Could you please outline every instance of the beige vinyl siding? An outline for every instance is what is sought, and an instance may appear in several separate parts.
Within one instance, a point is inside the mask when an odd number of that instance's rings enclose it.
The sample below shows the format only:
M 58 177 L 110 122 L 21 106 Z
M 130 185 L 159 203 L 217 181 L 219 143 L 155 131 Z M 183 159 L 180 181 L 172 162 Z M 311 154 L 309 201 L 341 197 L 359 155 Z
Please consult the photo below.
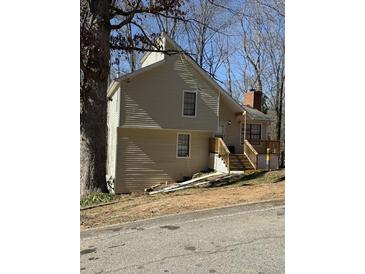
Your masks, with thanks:
M 118 135 L 117 155 L 118 159 L 116 183 L 115 188 L 116 193 L 121 193 L 138 192 L 142 191 L 147 187 L 157 184 L 157 183 L 174 182 L 178 180 L 182 180 L 184 176 L 191 176 L 195 173 L 208 168 L 209 164 L 209 138 L 212 134 L 207 132 L 169 130 L 141 129 L 136 129 L 118 128 Z M 177 133 L 191 133 L 191 154 L 189 158 L 177 158 Z
M 121 81 L 121 112 L 120 127 L 141 127 L 171 129 L 186 129 L 216 131 L 218 123 L 218 102 L 219 92 L 209 83 L 181 56 L 178 54 L 166 58 L 165 63 L 130 80 Z M 187 117 L 183 117 L 182 113 L 183 101 L 183 90 L 193 91 L 197 91 L 197 114 L 195 118 Z
M 224 142 L 225 142 L 227 146 L 234 146 L 235 148 L 235 153 L 242 153 L 242 147 L 240 143 L 240 126 L 241 124 L 240 117 L 236 116 L 234 111 L 226 105 L 225 101 L 224 100 L 220 100 L 220 109 L 219 124 L 224 126 Z M 228 123 L 230 120 L 232 124 L 228 125 Z
M 114 179 L 115 177 L 116 154 L 117 134 L 117 129 L 119 122 L 120 93 L 119 89 L 111 98 L 111 102 L 109 99 L 107 107 L 108 107 L 107 118 L 108 131 L 107 148 L 107 171 L 106 171 L 108 179 L 111 175 Z

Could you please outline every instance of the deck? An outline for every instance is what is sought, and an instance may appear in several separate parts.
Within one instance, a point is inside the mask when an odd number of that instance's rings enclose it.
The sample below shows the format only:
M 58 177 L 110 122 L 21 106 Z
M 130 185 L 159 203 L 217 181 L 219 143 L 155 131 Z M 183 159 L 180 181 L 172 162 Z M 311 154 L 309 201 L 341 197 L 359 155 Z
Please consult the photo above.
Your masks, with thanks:
M 222 138 L 218 137 L 209 139 L 209 152 L 216 154 L 223 160 L 227 168 L 228 172 L 233 171 L 241 170 L 258 169 L 277 169 L 278 167 L 280 152 L 280 142 L 271 140 L 259 140 L 256 144 L 251 144 L 247 138 L 244 142 L 244 154 L 232 154 L 229 150 Z

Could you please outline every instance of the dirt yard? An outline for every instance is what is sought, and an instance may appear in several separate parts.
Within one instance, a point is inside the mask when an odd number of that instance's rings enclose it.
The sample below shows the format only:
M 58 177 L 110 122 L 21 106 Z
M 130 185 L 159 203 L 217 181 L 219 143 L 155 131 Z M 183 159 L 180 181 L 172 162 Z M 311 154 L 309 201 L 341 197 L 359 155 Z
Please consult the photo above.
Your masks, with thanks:
M 278 171 L 268 172 L 248 175 L 246 179 L 240 181 L 228 186 L 211 188 L 198 188 L 183 190 L 168 194 L 144 195 L 121 195 L 117 203 L 93 208 L 80 211 L 80 217 L 81 229 L 102 226 L 148 218 L 162 215 L 186 212 L 196 210 L 248 202 L 252 202 L 273 199 L 284 199 L 285 181 L 276 182 L 284 178 L 285 169 Z

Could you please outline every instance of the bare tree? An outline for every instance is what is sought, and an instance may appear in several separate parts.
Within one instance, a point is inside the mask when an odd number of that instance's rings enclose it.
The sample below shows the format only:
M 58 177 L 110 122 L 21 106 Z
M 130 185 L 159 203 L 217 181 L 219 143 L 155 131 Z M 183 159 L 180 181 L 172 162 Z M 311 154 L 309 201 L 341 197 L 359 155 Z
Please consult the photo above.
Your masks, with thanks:
M 207 45 L 207 49 L 205 50 L 204 59 L 203 58 L 205 65 L 207 71 L 211 77 L 216 78 L 216 75 L 219 69 L 224 65 L 227 60 L 229 56 L 228 45 L 228 43 L 226 39 L 226 36 L 221 34 L 216 34 L 212 39 Z
M 137 66 L 136 59 L 137 59 L 136 55 L 136 51 L 132 50 L 128 50 L 126 53 L 126 58 L 128 61 L 130 67 L 130 71 L 132 72 L 136 70 Z M 133 39 L 132 24 L 128 24 L 126 28 L 127 29 L 127 33 L 126 36 L 133 48 L 135 45 Z
M 229 53 L 230 49 L 228 39 L 227 37 L 226 42 L 226 53 L 225 64 L 227 79 L 226 83 L 226 87 L 228 91 L 228 92 L 232 97 L 232 73 L 231 64 L 229 56 L 230 55 Z
M 242 42 L 242 48 L 241 53 L 244 58 L 242 65 L 244 69 L 242 73 L 246 88 L 255 88 L 264 92 L 265 100 L 267 107 L 275 111 L 275 136 L 277 140 L 282 140 L 282 135 L 283 127 L 282 123 L 283 119 L 283 111 L 285 103 L 284 99 L 285 95 L 285 44 L 284 31 L 284 0 L 248 0 L 244 6 L 240 14 Z
M 176 39 L 177 32 L 178 30 L 178 26 L 181 21 L 177 18 L 169 18 L 165 13 L 165 16 L 157 15 L 156 14 L 155 19 L 159 28 L 160 31 L 165 33 L 171 38 L 174 40 Z
M 106 180 L 106 149 L 107 125 L 106 121 L 107 103 L 107 98 L 106 94 L 110 69 L 110 49 L 123 53 L 133 50 L 145 51 L 154 50 L 160 50 L 154 42 L 157 34 L 147 35 L 140 23 L 144 16 L 150 16 L 162 14 L 174 17 L 182 17 L 183 13 L 181 9 L 182 0 L 126 0 L 122 1 L 110 0 L 99 1 L 95 0 L 81 0 L 80 5 L 80 194 L 83 195 L 93 191 L 107 191 Z M 128 26 L 135 33 L 125 36 Z
M 250 66 L 252 72 L 249 79 L 251 88 L 255 88 L 259 90 L 263 91 L 263 76 L 265 63 L 264 40 L 265 38 L 263 34 L 262 29 L 264 21 L 262 17 L 259 13 L 256 3 L 250 3 L 245 6 L 245 14 L 249 13 L 251 16 L 246 16 L 242 15 L 240 20 L 241 24 L 242 36 L 242 54 Z
M 185 33 L 187 37 L 188 45 L 188 50 L 192 53 L 195 60 L 198 64 L 208 72 L 211 76 L 215 76 L 215 74 L 227 57 L 226 44 L 224 43 L 226 35 L 229 35 L 229 28 L 233 23 L 230 17 L 225 17 L 223 13 L 227 13 L 225 9 L 221 8 L 220 5 L 224 5 L 229 2 L 225 0 L 220 0 L 213 3 L 209 0 L 198 0 L 190 3 L 189 7 L 190 13 L 190 19 L 184 26 Z
M 105 94 L 107 87 L 109 72 L 109 38 L 110 34 L 109 21 L 109 12 L 111 1 L 90 1 L 82 0 L 80 10 L 80 43 L 80 64 L 81 72 L 80 95 L 80 189 L 81 195 L 91 191 L 107 191 L 107 187 L 105 183 L 106 135 L 106 111 L 107 103 Z
M 270 91 L 268 99 L 271 106 L 274 110 L 276 115 L 276 122 L 275 133 L 277 140 L 282 140 L 282 131 L 283 111 L 285 103 L 285 52 L 284 29 L 280 28 L 284 24 L 276 24 L 274 25 L 268 25 L 265 46 L 269 62 L 269 66 L 270 70 L 266 73 L 266 80 L 269 92 Z

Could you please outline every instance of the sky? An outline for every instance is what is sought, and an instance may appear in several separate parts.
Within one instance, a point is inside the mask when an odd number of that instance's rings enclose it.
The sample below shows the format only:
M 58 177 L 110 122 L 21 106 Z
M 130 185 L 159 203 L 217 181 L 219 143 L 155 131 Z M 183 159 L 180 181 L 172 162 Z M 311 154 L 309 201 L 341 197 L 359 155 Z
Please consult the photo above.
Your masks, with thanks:
M 218 46 L 217 39 L 228 45 L 228 59 L 231 69 L 231 77 L 232 81 L 233 97 L 240 101 L 243 92 L 250 87 L 244 80 L 243 72 L 251 76 L 253 73 L 252 67 L 249 66 L 247 59 L 243 56 L 242 35 L 242 28 L 241 23 L 238 17 L 234 17 L 231 12 L 221 8 L 216 8 L 209 23 L 212 27 L 219 31 L 212 30 L 208 30 L 208 34 L 213 38 L 207 42 L 209 43 L 206 47 L 206 54 L 217 58 Z M 194 58 L 194 49 L 190 45 L 196 41 L 195 31 L 196 33 L 198 24 L 195 24 L 194 29 L 189 32 L 185 31 L 182 25 L 174 38 L 175 41 L 180 45 L 182 49 L 192 53 L 193 60 Z M 227 60 L 219 65 L 214 77 L 218 84 L 227 90 Z M 156 19 L 151 17 L 143 18 L 139 22 L 147 33 L 159 33 L 160 31 Z M 246 1 L 228 1 L 230 9 L 244 13 L 248 13 L 243 4 Z M 130 72 L 130 66 L 124 55 L 121 59 L 118 69 L 120 74 L 124 74 Z M 284 37 L 284 19 L 272 12 L 276 25 L 273 26 L 280 28 L 281 35 Z M 194 12 L 199 13 L 200 9 L 195 7 L 188 10 L 188 16 L 193 16 Z M 115 78 L 117 69 L 113 65 L 111 78 Z M 132 32 L 137 33 L 140 32 L 136 27 L 132 27 Z M 112 51 L 112 60 L 115 59 L 116 54 Z M 137 61 L 143 54 L 137 53 Z M 207 64 L 203 64 L 203 68 L 208 70 Z M 201 0 L 193 0 L 192 3 L 197 3 Z M 247 24 L 246 19 L 243 25 Z M 264 93 L 268 91 L 264 88 Z M 223 24 L 227 26 L 222 27 Z M 139 65 L 138 63 L 137 70 Z

